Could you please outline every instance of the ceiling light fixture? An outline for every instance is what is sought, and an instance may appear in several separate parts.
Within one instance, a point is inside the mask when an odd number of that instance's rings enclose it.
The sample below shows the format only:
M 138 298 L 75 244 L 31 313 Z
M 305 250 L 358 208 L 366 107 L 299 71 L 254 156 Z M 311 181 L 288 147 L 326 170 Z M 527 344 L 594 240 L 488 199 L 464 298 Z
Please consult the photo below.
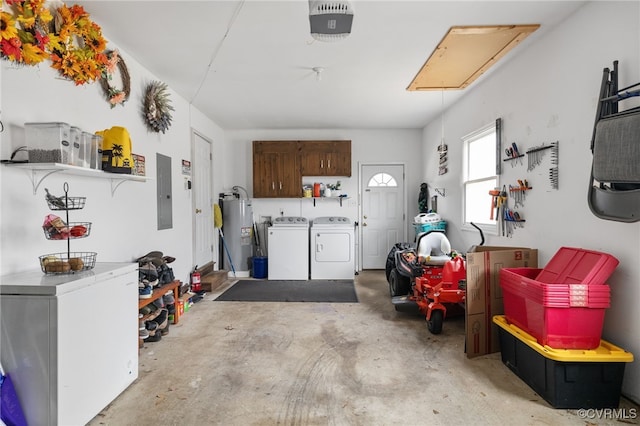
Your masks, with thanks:
M 321 78 L 321 74 L 324 70 L 324 68 L 322 67 L 313 67 L 312 69 L 316 74 L 316 79 L 317 81 L 321 81 L 322 77 Z
M 310 31 L 313 38 L 320 41 L 328 42 L 341 40 L 345 38 L 350 34 L 353 20 L 354 11 L 351 2 L 346 0 L 335 0 L 331 1 L 325 0 L 309 0 L 309 9 Z

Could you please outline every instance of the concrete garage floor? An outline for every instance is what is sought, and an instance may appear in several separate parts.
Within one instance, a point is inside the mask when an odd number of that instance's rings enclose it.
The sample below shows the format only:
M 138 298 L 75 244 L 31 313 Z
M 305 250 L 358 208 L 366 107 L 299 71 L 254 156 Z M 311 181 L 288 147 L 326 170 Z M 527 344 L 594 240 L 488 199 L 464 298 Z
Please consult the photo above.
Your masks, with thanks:
M 617 419 L 582 418 L 576 410 L 554 409 L 502 364 L 499 353 L 468 360 L 464 353 L 464 321 L 462 317 L 445 319 L 442 335 L 429 334 L 423 317 L 398 312 L 391 306 L 384 271 L 365 271 L 356 277 L 357 304 L 300 303 L 216 302 L 211 301 L 231 283 L 194 305 L 160 342 L 148 343 L 141 349 L 139 378 L 111 404 L 91 421 L 90 425 L 525 425 L 589 425 L 622 424 Z M 620 405 L 628 413 L 640 413 L 639 407 L 623 397 Z M 630 414 L 623 424 L 639 424 L 637 417 Z

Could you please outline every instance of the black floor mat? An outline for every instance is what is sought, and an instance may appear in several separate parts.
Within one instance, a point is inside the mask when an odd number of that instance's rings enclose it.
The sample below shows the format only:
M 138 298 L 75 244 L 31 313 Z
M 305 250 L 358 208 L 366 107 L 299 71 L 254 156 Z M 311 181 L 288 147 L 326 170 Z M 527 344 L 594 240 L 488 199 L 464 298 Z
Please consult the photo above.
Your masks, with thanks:
M 341 303 L 358 303 L 353 280 L 312 280 L 306 281 L 284 280 L 240 280 L 218 297 L 215 301 L 255 301 L 278 302 L 318 302 Z

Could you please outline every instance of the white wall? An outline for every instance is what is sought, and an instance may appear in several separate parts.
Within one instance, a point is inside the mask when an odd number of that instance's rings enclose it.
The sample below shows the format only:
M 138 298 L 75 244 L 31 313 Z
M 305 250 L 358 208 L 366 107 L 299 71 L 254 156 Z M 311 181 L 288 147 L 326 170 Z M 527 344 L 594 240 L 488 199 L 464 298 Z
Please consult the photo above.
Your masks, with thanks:
M 505 64 L 485 81 L 470 89 L 463 99 L 445 112 L 445 132 L 450 154 L 450 174 L 438 176 L 436 167 L 425 167 L 423 178 L 433 186 L 446 188 L 446 198 L 439 198 L 439 212 L 451 223 L 448 232 L 454 247 L 466 248 L 479 242 L 477 232 L 461 231 L 461 137 L 502 116 L 504 126 L 502 143 L 516 142 L 521 150 L 559 140 L 559 190 L 550 189 L 545 169 L 527 172 L 527 158 L 522 166 L 512 167 L 504 163 L 501 184 L 515 185 L 517 179 L 527 178 L 533 187 L 520 211 L 527 221 L 524 229 L 517 229 L 511 238 L 488 236 L 486 244 L 535 247 L 539 249 L 539 262 L 543 267 L 561 246 L 579 247 L 609 253 L 620 259 L 620 264 L 609 280 L 611 288 L 611 308 L 606 311 L 603 337 L 633 353 L 636 357 L 640 356 L 640 309 L 640 223 L 629 224 L 598 219 L 590 212 L 587 202 L 587 192 L 592 156 L 589 148 L 603 68 L 612 66 L 614 60 L 619 60 L 619 88 L 638 83 L 640 75 L 640 2 L 593 2 L 580 9 L 565 22 Z M 440 140 L 440 121 L 439 117 L 423 130 L 425 164 L 437 164 L 436 147 Z M 636 401 L 640 401 L 640 363 L 627 364 L 623 392 Z
M 149 132 L 142 120 L 140 112 L 144 87 L 156 78 L 121 49 L 131 77 L 132 95 L 126 104 L 112 109 L 104 99 L 99 83 L 77 86 L 60 78 L 47 61 L 36 67 L 14 67 L 2 60 L 1 103 L 5 130 L 2 134 L 1 158 L 8 158 L 13 147 L 24 145 L 24 122 L 66 122 L 91 132 L 117 126 L 126 126 L 132 138 L 133 152 L 146 156 L 146 174 L 154 179 L 144 182 L 125 182 L 112 194 L 109 180 L 54 174 L 45 179 L 35 196 L 27 171 L 0 166 L 2 220 L 0 224 L 2 256 L 0 270 L 3 274 L 38 268 L 38 256 L 49 253 L 66 252 L 65 242 L 46 240 L 41 227 L 44 217 L 50 213 L 44 198 L 44 188 L 61 195 L 64 182 L 69 182 L 70 196 L 86 196 L 86 209 L 70 212 L 69 221 L 92 221 L 91 235 L 87 238 L 71 241 L 71 251 L 96 251 L 98 262 L 132 261 L 152 250 L 159 250 L 178 259 L 172 265 L 177 279 L 186 280 L 192 267 L 192 193 L 185 189 L 180 160 L 191 160 L 192 127 L 214 143 L 214 191 L 221 185 L 225 166 L 224 133 L 217 125 L 190 106 L 186 100 L 170 91 L 174 109 L 172 125 L 165 134 Z M 156 217 L 156 152 L 172 158 L 173 229 L 158 231 Z

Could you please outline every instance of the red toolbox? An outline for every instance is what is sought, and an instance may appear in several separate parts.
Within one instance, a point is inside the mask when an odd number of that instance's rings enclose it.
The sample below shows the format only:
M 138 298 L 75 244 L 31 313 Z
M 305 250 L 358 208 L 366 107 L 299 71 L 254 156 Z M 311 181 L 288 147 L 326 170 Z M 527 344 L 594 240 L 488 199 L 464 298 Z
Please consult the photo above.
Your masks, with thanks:
M 609 255 L 592 251 L 570 248 L 561 248 L 544 269 L 528 268 L 504 268 L 500 270 L 500 285 L 503 290 L 505 319 L 535 337 L 539 344 L 559 349 L 593 349 L 599 346 L 603 327 L 605 310 L 610 307 L 610 287 L 604 283 L 618 264 L 618 260 Z

